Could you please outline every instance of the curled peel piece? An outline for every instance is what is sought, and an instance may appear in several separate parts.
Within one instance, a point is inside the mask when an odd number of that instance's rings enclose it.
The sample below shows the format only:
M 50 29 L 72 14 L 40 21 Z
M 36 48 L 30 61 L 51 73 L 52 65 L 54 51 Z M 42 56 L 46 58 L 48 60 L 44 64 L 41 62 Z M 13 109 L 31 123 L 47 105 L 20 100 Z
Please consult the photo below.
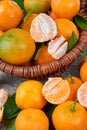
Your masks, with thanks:
M 66 52 L 67 51 L 68 43 L 68 42 L 64 40 L 66 39 L 62 36 L 59 36 L 61 37 L 54 39 L 56 40 L 51 40 L 48 44 L 48 50 L 49 54 L 51 54 L 54 59 L 58 59 L 62 57 Z
M 2 108 L 6 102 L 8 98 L 8 94 L 4 89 L 0 89 L 0 108 Z
M 33 20 L 31 24 L 30 31 L 32 37 L 35 41 L 36 42 L 45 42 L 53 39 L 53 37 L 54 39 L 57 34 L 57 27 L 55 21 L 49 16 L 44 13 L 40 13 L 39 15 L 38 13 L 38 17 L 37 15 Z
M 70 86 L 68 82 L 68 81 L 65 80 L 59 77 L 55 77 L 55 78 L 48 79 L 48 81 L 44 84 L 42 89 L 42 93 L 44 97 L 49 103 L 56 104 L 60 104 L 67 100 L 69 98 L 70 92 Z

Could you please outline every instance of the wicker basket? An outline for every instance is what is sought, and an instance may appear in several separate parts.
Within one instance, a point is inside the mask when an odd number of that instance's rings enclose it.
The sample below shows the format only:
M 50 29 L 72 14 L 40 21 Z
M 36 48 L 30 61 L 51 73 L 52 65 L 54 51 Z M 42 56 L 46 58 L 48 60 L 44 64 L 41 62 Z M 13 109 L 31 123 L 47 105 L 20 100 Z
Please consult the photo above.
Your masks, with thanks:
M 46 64 L 41 65 L 29 66 L 26 67 L 22 66 L 18 66 L 9 64 L 1 60 L 0 61 L 0 71 L 2 71 L 6 73 L 14 76 L 23 78 L 28 79 L 43 79 L 48 77 L 57 75 L 57 76 L 61 76 L 62 73 L 73 63 L 75 59 L 79 56 L 86 46 L 87 42 L 87 31 L 83 30 L 81 30 L 80 33 L 80 37 L 78 42 L 74 48 L 69 52 L 65 54 L 62 58 L 58 60 L 54 60 L 53 62 L 50 62 Z M 82 17 L 87 18 L 87 1 L 85 0 L 81 0 L 81 5 L 80 12 L 79 12 L 81 16 L 84 16 Z

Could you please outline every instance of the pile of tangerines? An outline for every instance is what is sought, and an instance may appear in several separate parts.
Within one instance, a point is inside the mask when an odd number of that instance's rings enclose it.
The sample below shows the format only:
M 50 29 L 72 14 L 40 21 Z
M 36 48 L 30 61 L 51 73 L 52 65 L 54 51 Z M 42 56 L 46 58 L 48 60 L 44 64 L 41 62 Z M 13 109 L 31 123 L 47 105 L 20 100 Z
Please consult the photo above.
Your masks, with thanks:
M 15 124 L 16 130 L 25 130 L 23 129 L 30 130 L 49 130 L 50 126 L 50 121 L 51 121 L 53 125 L 55 130 L 80 130 L 86 130 L 87 128 L 87 103 L 87 57 L 85 57 L 82 61 L 79 66 L 80 66 L 79 70 L 80 74 L 80 78 L 79 78 L 75 76 L 68 76 L 65 78 L 60 77 L 56 77 L 48 78 L 48 80 L 44 83 L 40 82 L 42 81 L 32 80 L 28 80 L 23 82 L 17 87 L 15 100 L 16 104 L 21 110 L 17 116 L 15 122 Z M 51 118 L 50 120 L 48 116 L 44 111 L 44 107 L 49 103 L 50 103 L 50 107 L 53 105 L 55 105 L 54 109 L 51 112 Z
M 23 8 L 21 8 L 20 4 L 16 3 L 15 0 L 1 0 L 0 3 L 0 54 L 0 58 L 4 61 L 10 64 L 17 65 L 22 65 L 26 64 L 31 65 L 42 64 L 47 63 L 56 59 L 58 59 L 62 57 L 67 51 L 68 42 L 72 34 L 72 32 L 74 32 L 78 40 L 79 36 L 79 31 L 77 27 L 73 21 L 72 20 L 75 15 L 79 12 L 80 8 L 80 0 L 70 0 L 72 1 L 67 0 L 66 3 L 64 0 L 58 1 L 60 0 L 42 0 L 40 3 L 39 0 L 21 0 Z M 54 45 L 54 43 L 56 45 L 56 49 Z M 63 38 L 59 37 L 63 36 Z
M 80 0 L 42 0 L 41 2 L 38 0 L 23 0 L 26 16 L 22 9 L 14 1 L 10 0 L 1 0 L 0 3 L 0 58 L 6 62 L 17 65 L 26 64 L 26 63 L 31 64 L 31 60 L 36 51 L 36 59 L 35 64 L 43 64 L 59 58 L 65 53 L 66 53 L 67 49 L 68 42 L 73 32 L 74 32 L 78 40 L 79 37 L 79 33 L 78 29 L 72 20 L 75 15 L 79 12 L 80 8 Z M 51 118 L 52 118 L 52 123 L 55 129 L 56 130 L 87 130 L 87 110 L 86 112 L 87 104 L 87 61 L 85 57 L 85 61 L 81 63 L 80 70 L 80 78 L 73 76 L 69 76 L 65 78 L 59 77 L 48 78 L 48 80 L 43 84 L 42 82 L 34 80 L 30 80 L 23 82 L 17 87 L 15 100 L 16 104 L 21 110 L 16 118 L 15 123 L 16 130 L 49 130 L 49 119 L 42 109 L 49 103 L 52 105 L 56 105 L 55 109 L 53 110 Z M 38 44 L 42 46 L 37 53 L 36 49 Z

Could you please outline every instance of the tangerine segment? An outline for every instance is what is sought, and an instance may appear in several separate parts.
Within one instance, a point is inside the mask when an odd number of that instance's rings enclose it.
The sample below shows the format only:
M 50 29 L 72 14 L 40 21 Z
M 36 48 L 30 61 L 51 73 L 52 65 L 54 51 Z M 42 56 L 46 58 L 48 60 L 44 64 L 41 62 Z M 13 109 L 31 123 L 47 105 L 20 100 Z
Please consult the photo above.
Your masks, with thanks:
M 80 9 L 80 0 L 51 0 L 51 6 L 52 10 L 57 17 L 60 18 L 64 18 L 71 19 L 77 14 Z
M 62 35 L 64 36 L 66 40 L 69 40 L 72 34 L 73 31 L 78 39 L 79 37 L 79 32 L 75 24 L 71 21 L 67 19 L 63 18 L 60 18 L 55 20 L 57 27 L 58 31 L 57 36 L 58 37 Z
M 17 89 L 16 92 L 16 102 L 17 106 L 21 109 L 34 108 L 40 108 L 40 109 L 44 107 L 45 106 L 47 102 L 43 96 L 42 94 L 42 90 L 43 84 L 41 82 L 33 80 L 30 80 L 26 81 L 20 84 Z
M 11 28 L 17 27 L 19 25 L 22 20 L 24 16 L 24 15 L 21 8 L 13 1 L 11 0 L 4 0 L 0 1 L 0 29 L 3 31 L 5 31 Z
M 48 80 L 44 85 L 42 91 L 43 96 L 44 96 L 47 101 L 53 104 L 60 104 L 67 100 L 69 98 L 70 92 L 70 86 L 68 82 L 68 81 L 61 79 L 63 78 L 59 78 L 55 77 L 57 78 L 49 78 Z
M 75 107 L 74 108 L 75 102 L 71 101 L 67 101 L 57 106 L 54 110 L 52 116 L 52 121 L 55 128 L 55 130 L 86 130 L 87 126 L 87 112 L 85 108 L 78 103 L 77 102 Z
M 49 122 L 48 118 L 42 110 L 38 109 L 29 108 L 31 109 L 26 109 L 21 111 L 18 115 L 16 119 L 15 124 L 16 130 L 49 130 Z
M 85 107 L 87 108 L 87 81 L 83 83 L 80 87 L 77 92 L 77 98 L 80 104 Z

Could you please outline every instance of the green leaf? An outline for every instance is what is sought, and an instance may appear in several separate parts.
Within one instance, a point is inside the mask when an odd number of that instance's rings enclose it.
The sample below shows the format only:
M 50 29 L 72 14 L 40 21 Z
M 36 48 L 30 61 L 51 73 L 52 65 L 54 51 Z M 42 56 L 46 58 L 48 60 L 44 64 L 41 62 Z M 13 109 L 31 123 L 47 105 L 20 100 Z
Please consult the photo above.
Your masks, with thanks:
M 4 119 L 11 119 L 15 117 L 16 117 L 20 110 L 17 106 L 15 102 L 15 94 L 13 94 L 7 101 L 4 106 Z
M 81 16 L 78 15 L 74 17 L 74 21 L 78 27 L 80 27 L 82 29 L 87 30 L 87 20 Z
M 79 57 L 81 60 L 86 56 L 87 56 L 87 50 L 86 50 L 82 52 Z
M 32 7 L 31 7 L 25 16 L 23 21 L 24 23 L 31 14 L 37 7 L 38 6 L 34 6 Z
M 39 42 L 39 44 L 37 43 L 36 49 L 35 53 L 33 57 L 34 61 L 35 59 L 36 61 L 41 48 L 46 45 L 45 44 L 45 43 L 40 44 Z
M 26 12 L 24 8 L 24 1 L 22 0 L 12 0 L 17 3 L 23 11 L 25 15 Z
M 8 120 L 6 123 L 6 130 L 16 130 L 15 125 L 15 119 L 11 119 L 13 120 Z
M 70 51 L 76 44 L 78 40 L 74 32 L 73 31 L 69 41 L 68 46 L 67 52 L 68 51 Z

